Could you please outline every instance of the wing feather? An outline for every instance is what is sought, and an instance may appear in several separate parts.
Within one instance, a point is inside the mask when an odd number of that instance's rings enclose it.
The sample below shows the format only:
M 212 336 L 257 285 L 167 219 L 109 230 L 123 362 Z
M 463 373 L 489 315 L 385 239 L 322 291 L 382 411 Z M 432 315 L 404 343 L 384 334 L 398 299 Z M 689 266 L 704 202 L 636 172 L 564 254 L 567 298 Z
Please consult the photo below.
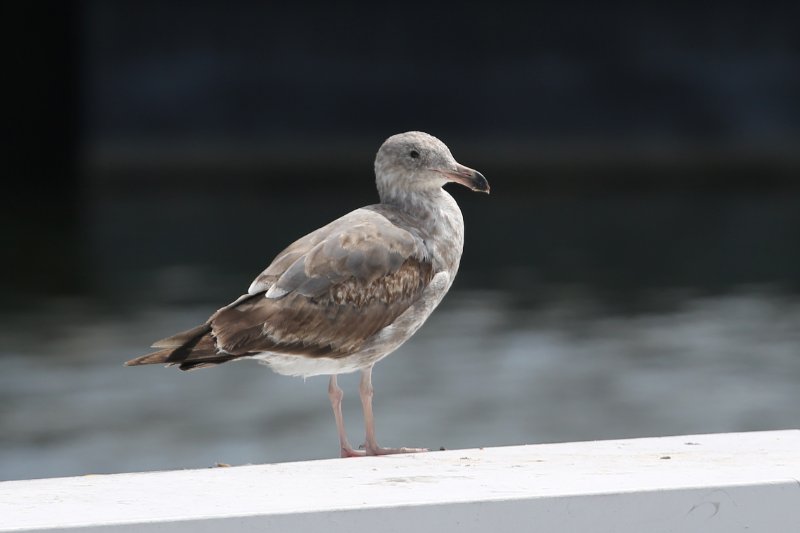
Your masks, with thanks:
M 266 297 L 249 299 L 238 305 L 222 309 L 211 318 L 212 333 L 220 349 L 233 354 L 271 351 L 278 353 L 340 357 L 354 352 L 370 337 L 388 325 L 419 298 L 433 276 L 433 268 L 422 241 L 377 212 L 361 209 L 350 214 L 294 244 L 275 261 L 282 261 L 283 272 L 273 262 L 253 285 L 272 278 Z M 293 258 L 290 264 L 284 258 Z
M 181 369 L 199 368 L 262 352 L 268 352 L 310 357 L 343 357 L 358 351 L 368 339 L 387 326 L 418 300 L 435 275 L 424 241 L 377 210 L 364 208 L 355 211 L 308 235 L 289 246 L 257 277 L 246 294 L 217 312 L 203 325 L 156 343 L 154 347 L 166 349 L 132 361 L 132 365 L 162 362 L 180 365 Z

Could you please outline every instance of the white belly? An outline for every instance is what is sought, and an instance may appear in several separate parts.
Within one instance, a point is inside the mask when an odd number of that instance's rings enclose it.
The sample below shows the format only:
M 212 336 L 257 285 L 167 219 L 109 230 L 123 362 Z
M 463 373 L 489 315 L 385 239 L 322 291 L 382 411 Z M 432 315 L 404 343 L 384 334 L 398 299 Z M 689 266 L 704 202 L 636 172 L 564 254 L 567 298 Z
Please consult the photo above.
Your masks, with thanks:
M 325 375 L 351 373 L 364 367 L 352 356 L 336 359 L 324 357 L 310 357 L 294 355 L 267 353 L 262 353 L 249 357 L 269 366 L 275 372 L 283 375 L 308 377 L 318 375 Z

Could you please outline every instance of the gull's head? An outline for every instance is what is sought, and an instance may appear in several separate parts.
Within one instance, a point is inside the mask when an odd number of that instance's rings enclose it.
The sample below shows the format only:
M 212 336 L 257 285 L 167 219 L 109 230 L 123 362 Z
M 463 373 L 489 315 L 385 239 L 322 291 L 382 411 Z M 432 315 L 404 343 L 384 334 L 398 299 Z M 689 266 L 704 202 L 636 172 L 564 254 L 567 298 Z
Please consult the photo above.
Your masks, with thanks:
M 375 158 L 375 171 L 378 190 L 382 199 L 440 188 L 449 181 L 459 183 L 475 191 L 489 193 L 489 185 L 482 173 L 457 163 L 446 145 L 438 139 L 426 133 L 413 131 L 395 135 L 387 139 L 380 148 Z

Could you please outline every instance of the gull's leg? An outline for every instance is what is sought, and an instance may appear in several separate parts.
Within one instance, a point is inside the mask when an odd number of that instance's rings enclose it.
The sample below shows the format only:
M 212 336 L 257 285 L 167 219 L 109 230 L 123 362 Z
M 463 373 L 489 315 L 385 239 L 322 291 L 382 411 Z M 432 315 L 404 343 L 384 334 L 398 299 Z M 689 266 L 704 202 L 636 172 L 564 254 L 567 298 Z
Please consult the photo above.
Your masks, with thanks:
M 383 455 L 405 453 L 423 452 L 428 450 L 424 448 L 383 448 L 379 446 L 376 440 L 374 426 L 374 420 L 372 407 L 373 389 L 371 381 L 372 366 L 362 369 L 362 373 L 359 390 L 363 409 L 366 431 L 366 440 L 365 447 L 367 455 Z
M 343 396 L 343 391 L 338 385 L 336 375 L 331 375 L 328 392 L 334 414 L 340 441 L 341 457 L 353 457 L 366 455 L 364 451 L 354 450 L 349 443 L 346 435 L 341 408 L 341 404 Z

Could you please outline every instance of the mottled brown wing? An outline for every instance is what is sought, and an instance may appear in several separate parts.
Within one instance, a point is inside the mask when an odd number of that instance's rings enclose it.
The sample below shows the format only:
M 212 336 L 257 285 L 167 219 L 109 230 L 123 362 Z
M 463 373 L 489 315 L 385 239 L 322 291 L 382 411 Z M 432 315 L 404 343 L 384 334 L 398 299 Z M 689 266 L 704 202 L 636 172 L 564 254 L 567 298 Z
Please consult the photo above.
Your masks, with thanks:
M 360 209 L 305 237 L 285 250 L 251 286 L 265 291 L 219 311 L 210 319 L 211 331 L 216 340 L 217 348 L 233 355 L 267 352 L 313 356 L 341 357 L 357 351 L 367 339 L 392 322 L 420 297 L 434 273 L 423 242 L 375 211 Z

